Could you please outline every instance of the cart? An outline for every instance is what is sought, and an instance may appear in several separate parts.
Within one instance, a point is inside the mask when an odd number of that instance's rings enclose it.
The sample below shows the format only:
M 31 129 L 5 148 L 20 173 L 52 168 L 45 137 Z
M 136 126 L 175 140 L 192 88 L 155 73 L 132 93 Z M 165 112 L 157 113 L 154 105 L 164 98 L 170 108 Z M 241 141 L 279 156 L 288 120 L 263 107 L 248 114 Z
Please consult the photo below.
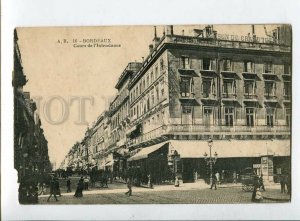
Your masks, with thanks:
M 257 185 L 258 181 L 258 176 L 252 172 L 252 168 L 246 168 L 244 171 L 246 172 L 240 176 L 241 178 L 242 187 L 243 191 L 249 192 L 254 190 L 255 185 Z

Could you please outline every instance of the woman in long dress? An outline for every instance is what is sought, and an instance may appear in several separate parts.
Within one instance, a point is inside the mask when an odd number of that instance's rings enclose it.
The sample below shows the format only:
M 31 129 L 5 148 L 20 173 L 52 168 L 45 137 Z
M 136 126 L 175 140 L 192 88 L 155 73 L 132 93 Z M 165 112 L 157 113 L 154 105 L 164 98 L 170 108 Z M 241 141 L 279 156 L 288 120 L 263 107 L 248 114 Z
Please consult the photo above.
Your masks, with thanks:
M 83 179 L 80 179 L 77 185 L 77 188 L 74 196 L 77 197 L 83 197 L 82 190 L 83 192 L 84 184 Z

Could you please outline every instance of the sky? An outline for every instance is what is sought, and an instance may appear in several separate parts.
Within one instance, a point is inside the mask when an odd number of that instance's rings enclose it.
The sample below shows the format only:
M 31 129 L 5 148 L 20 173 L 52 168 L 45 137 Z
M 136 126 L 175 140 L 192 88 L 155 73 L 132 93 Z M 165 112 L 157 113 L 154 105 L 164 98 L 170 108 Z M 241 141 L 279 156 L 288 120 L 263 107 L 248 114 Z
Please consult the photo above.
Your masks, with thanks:
M 148 56 L 149 47 L 154 35 L 154 26 L 101 26 L 99 27 L 50 27 L 28 28 L 18 28 L 19 45 L 25 74 L 28 80 L 23 90 L 30 92 L 32 98 L 37 102 L 45 136 L 48 141 L 48 145 L 50 160 L 58 167 L 74 143 L 81 141 L 86 130 L 108 106 L 109 102 L 118 91 L 114 88 L 118 79 L 128 62 L 139 61 Z M 214 25 L 214 29 L 220 34 L 245 35 L 252 32 L 251 25 Z M 110 44 L 120 45 L 120 47 L 74 47 L 73 41 L 77 40 L 77 44 L 82 45 L 79 41 L 85 41 L 82 39 L 98 39 L 98 41 L 106 41 L 110 40 Z M 85 103 L 85 119 L 88 124 L 78 124 L 80 114 L 78 101 L 69 102 L 73 99 L 92 98 L 92 103 L 88 99 Z M 174 34 L 181 34 L 183 29 L 186 35 L 192 35 L 193 28 L 203 28 L 205 25 L 196 25 L 192 26 L 174 26 Z M 263 26 L 256 25 L 255 30 L 258 37 L 266 37 Z M 157 26 L 157 34 L 160 38 L 163 33 L 163 26 Z M 266 30 L 270 31 L 277 25 L 268 25 Z

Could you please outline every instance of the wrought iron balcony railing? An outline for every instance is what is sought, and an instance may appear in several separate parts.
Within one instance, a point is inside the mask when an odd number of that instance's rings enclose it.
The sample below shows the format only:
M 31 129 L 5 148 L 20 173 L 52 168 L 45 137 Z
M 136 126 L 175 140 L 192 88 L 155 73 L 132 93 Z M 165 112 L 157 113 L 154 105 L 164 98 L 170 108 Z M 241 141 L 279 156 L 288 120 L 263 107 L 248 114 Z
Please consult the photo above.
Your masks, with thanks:
M 213 125 L 193 124 L 172 124 L 170 125 L 165 125 L 157 128 L 153 130 L 138 137 L 131 139 L 127 141 L 127 145 L 132 145 L 142 143 L 168 135 L 195 135 L 208 133 L 209 134 L 214 134 L 245 135 L 286 135 L 290 134 L 290 126 L 275 126 L 271 127 L 266 125 L 249 127 L 247 126 L 217 126 Z

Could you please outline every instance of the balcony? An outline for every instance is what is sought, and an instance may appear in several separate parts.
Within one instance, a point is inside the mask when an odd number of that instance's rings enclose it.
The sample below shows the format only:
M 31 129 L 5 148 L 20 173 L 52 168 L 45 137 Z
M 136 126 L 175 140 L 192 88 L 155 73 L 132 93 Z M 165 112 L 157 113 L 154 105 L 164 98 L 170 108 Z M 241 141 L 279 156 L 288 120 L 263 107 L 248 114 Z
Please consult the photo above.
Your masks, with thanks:
M 244 98 L 250 100 L 257 100 L 257 97 L 259 97 L 255 94 L 244 94 Z
M 222 93 L 222 99 L 229 100 L 236 100 L 237 94 L 227 93 Z
M 279 135 L 290 135 L 290 126 L 275 126 L 271 127 L 266 125 L 262 126 L 256 126 L 252 127 L 244 126 L 218 126 L 212 125 L 192 124 L 194 125 L 188 124 L 172 124 L 170 125 L 165 125 L 157 128 L 136 138 L 129 140 L 127 143 L 128 146 L 132 146 L 148 142 L 153 142 L 165 139 L 169 135 L 247 135 L 251 136 L 256 135 L 270 135 L 274 136 Z
M 273 94 L 264 94 L 265 99 L 270 100 L 275 100 L 278 98 Z

